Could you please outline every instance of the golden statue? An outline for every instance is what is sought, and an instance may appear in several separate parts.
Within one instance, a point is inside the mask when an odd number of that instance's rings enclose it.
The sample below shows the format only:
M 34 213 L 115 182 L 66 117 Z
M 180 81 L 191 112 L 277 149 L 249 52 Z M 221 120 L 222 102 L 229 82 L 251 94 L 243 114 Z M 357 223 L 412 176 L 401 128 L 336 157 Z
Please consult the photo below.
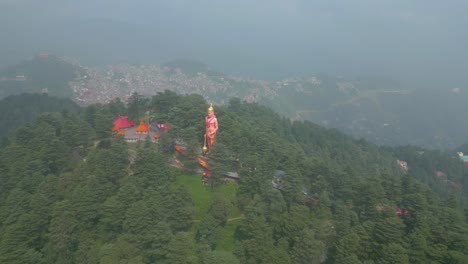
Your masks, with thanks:
M 204 137 L 204 141 L 203 152 L 205 153 L 209 151 L 211 149 L 212 145 L 215 141 L 216 137 L 216 133 L 218 129 L 218 124 L 217 119 L 214 113 L 214 110 L 212 105 L 212 103 L 208 109 L 208 113 L 206 117 L 205 118 L 205 123 L 206 129 Z

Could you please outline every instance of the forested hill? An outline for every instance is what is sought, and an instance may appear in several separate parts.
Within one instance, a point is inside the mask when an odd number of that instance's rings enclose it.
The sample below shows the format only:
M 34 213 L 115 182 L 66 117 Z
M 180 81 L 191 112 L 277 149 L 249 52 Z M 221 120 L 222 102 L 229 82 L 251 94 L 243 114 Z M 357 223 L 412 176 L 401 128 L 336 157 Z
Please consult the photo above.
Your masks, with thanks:
M 335 130 L 326 129 L 309 122 L 292 122 L 261 106 L 231 99 L 225 107 L 214 106 L 220 128 L 213 148 L 208 155 L 211 172 L 207 185 L 201 184 L 201 175 L 194 172 L 198 166 L 195 160 L 203 143 L 204 118 L 208 104 L 200 95 L 179 95 L 166 91 L 150 98 L 133 96 L 127 106 L 118 100 L 106 105 L 91 105 L 79 113 L 59 112 L 41 114 L 34 123 L 20 127 L 12 135 L 7 146 L 0 148 L 0 263 L 279 263 L 468 263 L 468 224 L 463 210 L 464 188 L 431 189 L 431 182 L 439 176 L 419 173 L 438 158 L 436 169 L 443 169 L 463 180 L 465 172 L 459 161 L 442 155 L 425 155 L 418 149 L 383 149 L 362 140 L 357 141 Z M 148 139 L 139 143 L 126 143 L 122 137 L 111 133 L 112 119 L 119 114 L 126 114 L 133 119 L 153 119 L 173 125 L 154 143 Z M 405 155 L 410 160 L 408 173 L 397 166 L 395 155 Z M 241 176 L 238 182 L 223 181 L 224 172 L 237 172 Z M 176 159 L 185 165 L 181 168 L 170 168 L 167 161 Z M 171 150 L 175 141 L 185 149 L 183 155 Z
M 162 65 L 152 64 L 148 65 L 118 64 L 103 66 L 83 67 L 73 60 L 48 54 L 41 54 L 31 59 L 10 67 L 0 73 L 0 98 L 25 92 L 39 92 L 46 91 L 51 95 L 71 98 L 82 106 L 94 103 L 107 103 L 116 98 L 128 99 L 134 91 L 147 96 L 166 90 L 184 94 L 197 93 L 202 94 L 207 100 L 219 104 L 225 104 L 233 97 L 238 97 L 247 102 L 256 102 L 270 107 L 281 114 L 295 120 L 308 120 L 330 128 L 336 128 L 346 133 L 380 145 L 400 146 L 409 144 L 422 146 L 428 148 L 450 150 L 466 142 L 468 133 L 468 124 L 465 120 L 463 113 L 468 111 L 467 107 L 468 93 L 461 87 L 442 87 L 438 89 L 432 89 L 409 87 L 391 80 L 376 77 L 346 78 L 321 74 L 302 77 L 293 77 L 276 81 L 270 81 L 236 77 L 213 70 L 201 62 L 182 59 L 170 61 Z
M 44 92 L 52 95 L 71 98 L 73 93 L 68 83 L 80 77 L 85 73 L 82 68 L 57 56 L 49 54 L 40 54 L 30 59 L 24 61 L 16 65 L 13 65 L 0 71 L 0 99 L 10 95 L 24 93 L 37 93 Z
M 0 130 L 0 140 L 5 138 L 8 134 L 10 132 L 19 126 L 28 122 L 33 122 L 39 113 L 48 112 L 64 112 L 77 113 L 81 110 L 79 106 L 69 99 L 63 99 L 42 94 L 23 94 L 19 95 L 12 95 L 0 100 L 0 119 L 1 123 Z

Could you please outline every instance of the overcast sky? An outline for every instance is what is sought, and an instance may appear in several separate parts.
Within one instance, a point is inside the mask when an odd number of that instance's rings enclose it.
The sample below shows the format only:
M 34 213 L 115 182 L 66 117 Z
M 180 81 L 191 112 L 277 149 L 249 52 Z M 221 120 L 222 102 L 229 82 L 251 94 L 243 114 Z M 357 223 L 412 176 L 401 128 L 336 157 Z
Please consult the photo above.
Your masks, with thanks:
M 0 65 L 14 63 L 39 51 L 48 51 L 79 58 L 84 64 L 97 64 L 121 62 L 140 63 L 160 63 L 175 58 L 197 59 L 221 71 L 257 78 L 276 78 L 322 73 L 347 76 L 374 75 L 386 77 L 412 85 L 445 86 L 449 88 L 467 86 L 468 56 L 466 49 L 468 45 L 468 1 L 410 0 L 321 0 L 239 0 L 233 1 L 211 0 L 10 0 L 0 0 L 0 31 L 3 35 L 0 42 Z

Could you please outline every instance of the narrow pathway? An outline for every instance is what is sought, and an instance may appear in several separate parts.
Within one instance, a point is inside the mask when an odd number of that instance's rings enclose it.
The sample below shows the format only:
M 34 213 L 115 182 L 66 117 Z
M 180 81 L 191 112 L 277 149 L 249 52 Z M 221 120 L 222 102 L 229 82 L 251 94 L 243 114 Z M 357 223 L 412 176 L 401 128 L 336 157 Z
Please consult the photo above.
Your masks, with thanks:
M 241 214 L 243 215 L 241 215 L 238 217 L 228 219 L 227 222 L 229 222 L 239 220 L 245 219 L 245 215 Z M 200 220 L 196 219 L 192 221 L 195 223 L 198 223 L 202 221 Z
M 242 214 L 241 216 L 233 218 L 228 219 L 227 222 L 229 222 L 237 220 L 245 219 L 245 215 Z

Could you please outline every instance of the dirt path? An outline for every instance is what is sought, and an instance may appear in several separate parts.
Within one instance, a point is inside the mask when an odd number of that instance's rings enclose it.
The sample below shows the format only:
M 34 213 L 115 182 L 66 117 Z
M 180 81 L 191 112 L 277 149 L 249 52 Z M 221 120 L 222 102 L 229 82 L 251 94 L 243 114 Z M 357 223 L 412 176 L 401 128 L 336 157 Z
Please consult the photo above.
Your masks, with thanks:
M 242 214 L 241 216 L 233 218 L 228 219 L 227 222 L 229 222 L 237 220 L 245 219 L 245 215 Z
M 228 219 L 227 222 L 233 222 L 231 221 L 241 220 L 245 219 L 245 215 L 241 214 L 243 215 L 241 215 L 238 217 Z M 200 220 L 193 220 L 194 223 L 198 223 L 202 221 Z

